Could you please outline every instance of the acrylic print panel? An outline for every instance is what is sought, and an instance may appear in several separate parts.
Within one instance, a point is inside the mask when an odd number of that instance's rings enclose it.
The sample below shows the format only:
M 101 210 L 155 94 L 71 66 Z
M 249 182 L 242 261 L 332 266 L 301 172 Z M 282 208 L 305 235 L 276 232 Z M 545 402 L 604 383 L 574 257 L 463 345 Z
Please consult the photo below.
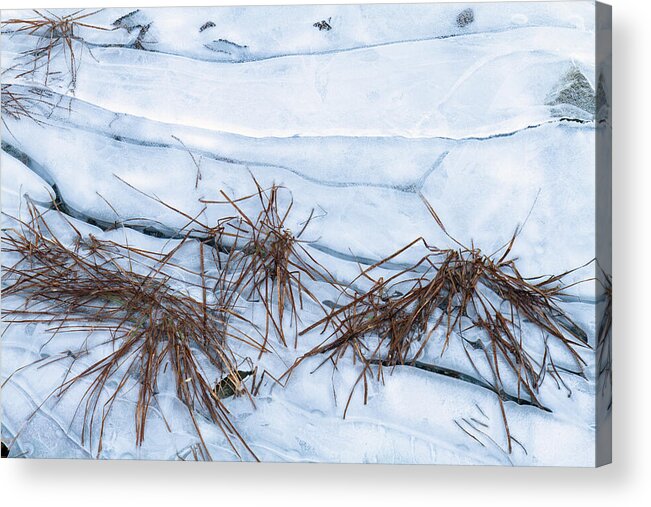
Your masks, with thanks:
M 558 2 L 3 11 L 2 16 L 2 443 L 9 457 L 49 458 L 593 466 L 609 461 L 610 373 L 610 88 L 609 9 L 591 2 Z

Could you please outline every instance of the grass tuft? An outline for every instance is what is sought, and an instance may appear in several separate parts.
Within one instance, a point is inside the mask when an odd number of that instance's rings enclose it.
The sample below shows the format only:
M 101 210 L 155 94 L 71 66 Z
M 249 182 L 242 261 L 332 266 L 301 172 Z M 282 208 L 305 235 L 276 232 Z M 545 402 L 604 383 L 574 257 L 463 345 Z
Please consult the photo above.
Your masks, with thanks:
M 77 80 L 77 74 L 81 55 L 80 51 L 87 46 L 84 40 L 77 34 L 80 28 L 106 31 L 114 29 L 90 24 L 85 21 L 100 11 L 85 12 L 82 9 L 66 15 L 58 15 L 46 10 L 33 10 L 35 16 L 31 18 L 13 18 L 2 22 L 3 29 L 9 29 L 11 33 L 22 33 L 37 37 L 37 42 L 34 48 L 24 51 L 21 56 L 27 62 L 24 68 L 15 77 L 34 76 L 40 71 L 44 72 L 44 83 L 46 87 L 50 78 L 55 73 L 52 69 L 51 65 L 56 56 L 63 55 L 70 77 L 69 86 L 74 90 Z
M 43 106 L 49 109 L 55 108 L 53 103 L 48 100 L 48 91 L 37 88 L 32 88 L 28 89 L 23 86 L 7 83 L 2 83 L 0 92 L 1 100 L 2 120 L 4 125 L 9 129 L 6 120 L 7 117 L 17 120 L 26 118 L 39 124 L 43 123 L 39 109 Z
M 149 410 L 155 404 L 159 377 L 168 370 L 172 372 L 178 397 L 186 407 L 197 432 L 203 457 L 211 458 L 197 422 L 197 411 L 221 429 L 234 451 L 239 455 L 236 441 L 255 457 L 229 418 L 228 410 L 214 388 L 219 379 L 228 378 L 233 392 L 249 395 L 237 368 L 237 358 L 228 344 L 235 339 L 255 348 L 261 347 L 244 334 L 236 332 L 228 319 L 243 319 L 229 308 L 202 302 L 173 288 L 175 279 L 165 268 L 174 268 L 173 255 L 186 241 L 181 241 L 167 254 L 131 249 L 113 242 L 82 235 L 71 222 L 65 220 L 74 239 L 69 245 L 60 241 L 34 206 L 29 205 L 30 218 L 3 232 L 2 238 L 3 254 L 19 259 L 12 265 L 3 265 L 3 297 L 17 295 L 25 300 L 24 306 L 9 310 L 3 308 L 3 318 L 8 324 L 37 322 L 50 324 L 53 334 L 69 331 L 109 331 L 112 351 L 71 378 L 63 380 L 57 392 L 60 397 L 82 379 L 91 380 L 79 403 L 84 415 L 83 442 L 86 432 L 92 437 L 94 427 L 99 424 L 98 457 L 101 452 L 105 423 L 118 396 L 127 392 L 136 380 L 137 400 L 134 416 L 137 446 L 144 443 Z M 201 276 L 200 288 L 205 295 L 205 276 Z M 84 354 L 82 345 L 78 354 L 72 354 L 75 361 Z
M 349 301 L 336 307 L 324 318 L 303 330 L 303 334 L 320 327 L 329 332 L 326 340 L 299 359 L 294 368 L 308 357 L 323 355 L 336 367 L 339 360 L 350 353 L 355 361 L 361 364 L 362 370 L 350 394 L 344 413 L 348 410 L 355 387 L 361 382 L 364 387 L 363 399 L 367 402 L 369 377 L 383 378 L 383 367 L 410 366 L 468 381 L 493 391 L 499 399 L 510 450 L 511 439 L 503 401 L 513 401 L 547 410 L 538 399 L 539 389 L 547 375 L 563 386 L 562 372 L 581 374 L 585 363 L 577 350 L 588 346 L 586 335 L 561 308 L 560 303 L 567 286 L 562 280 L 570 273 L 533 279 L 524 278 L 519 272 L 515 261 L 507 259 L 517 236 L 516 232 L 500 256 L 483 254 L 478 248 L 464 246 L 454 239 L 459 248 L 441 249 L 430 246 L 421 238 L 362 272 L 361 276 L 371 281 L 371 287 L 366 292 L 349 294 Z M 473 377 L 419 361 L 430 339 L 437 331 L 443 336 L 439 354 L 444 355 L 453 340 L 460 340 L 469 366 L 478 376 Z M 386 279 L 372 279 L 371 272 L 417 244 L 422 242 L 430 252 L 418 262 Z M 577 370 L 558 367 L 552 350 L 572 358 Z M 427 202 L 435 222 L 445 231 L 443 224 Z
M 236 306 L 240 298 L 261 302 L 264 306 L 265 316 L 264 345 L 265 351 L 270 332 L 275 333 L 283 345 L 287 347 L 288 341 L 285 332 L 286 323 L 294 328 L 294 347 L 297 343 L 300 314 L 306 297 L 322 309 L 321 301 L 305 286 L 307 281 L 323 280 L 332 283 L 333 278 L 321 264 L 309 254 L 300 238 L 312 219 L 312 214 L 296 235 L 285 226 L 292 209 L 292 201 L 283 209 L 279 202 L 279 194 L 284 188 L 276 185 L 264 190 L 255 179 L 256 194 L 238 199 L 232 199 L 222 191 L 222 195 L 235 211 L 236 215 L 220 225 L 220 237 L 215 242 L 220 245 L 229 244 L 225 249 L 229 254 L 223 266 L 222 293 L 229 296 L 222 302 L 226 306 Z M 242 201 L 257 199 L 260 205 L 260 210 L 256 217 L 251 217 L 243 210 Z

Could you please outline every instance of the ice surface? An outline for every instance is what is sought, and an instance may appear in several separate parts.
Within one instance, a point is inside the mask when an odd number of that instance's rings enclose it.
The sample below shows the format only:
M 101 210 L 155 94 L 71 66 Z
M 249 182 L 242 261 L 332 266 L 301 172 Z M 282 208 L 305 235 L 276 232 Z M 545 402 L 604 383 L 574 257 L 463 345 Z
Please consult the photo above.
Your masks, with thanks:
M 552 110 L 545 99 L 560 77 L 579 64 L 587 75 L 595 71 L 589 68 L 593 53 L 590 49 L 592 33 L 563 28 L 518 28 L 503 32 L 393 44 L 334 53 L 297 55 L 256 62 L 238 63 L 206 62 L 132 49 L 94 48 L 77 72 L 75 96 L 115 111 L 124 112 L 162 121 L 260 137 L 335 135 L 426 137 L 441 136 L 449 137 L 484 136 L 517 130 L 549 119 Z M 35 37 L 16 35 L 8 39 L 3 51 L 8 59 L 29 47 Z
M 312 213 L 303 237 L 306 249 L 344 284 L 356 279 L 361 267 L 383 258 L 420 236 L 441 247 L 456 246 L 431 218 L 420 195 L 433 205 L 452 237 L 492 254 L 523 226 L 512 251 L 524 276 L 552 275 L 589 263 L 594 255 L 595 129 L 590 104 L 595 91 L 593 2 L 502 3 L 498 4 L 394 5 L 164 9 L 104 9 L 87 21 L 113 30 L 82 29 L 76 84 L 69 83 L 64 53 L 52 61 L 53 77 L 44 88 L 42 71 L 20 77 L 21 52 L 34 46 L 38 36 L 2 33 L 2 67 L 20 66 L 3 74 L 3 82 L 46 99 L 32 107 L 41 122 L 3 116 L 2 212 L 16 217 L 29 199 L 45 208 L 57 197 L 76 218 L 68 219 L 84 233 L 149 250 L 170 252 L 177 242 L 128 228 L 103 230 L 85 222 L 148 227 L 169 236 L 182 234 L 188 215 L 211 227 L 234 212 L 231 205 L 203 202 L 253 193 L 255 177 L 262 185 L 283 184 L 282 205 L 294 201 L 287 228 L 298 232 Z M 345 420 L 342 413 L 360 367 L 345 357 L 335 371 L 315 357 L 292 372 L 284 387 L 266 378 L 254 403 L 241 396 L 226 401 L 234 423 L 260 460 L 592 466 L 594 459 L 594 356 L 586 350 L 586 378 L 569 376 L 566 387 L 546 381 L 538 396 L 551 412 L 505 402 L 511 434 L 522 444 L 508 453 L 502 415 L 494 393 L 476 386 L 406 366 L 385 373 L 384 384 L 373 382 L 366 406 L 356 390 Z M 29 457 L 96 457 L 97 433 L 89 441 L 77 407 L 84 382 L 63 397 L 51 396 L 64 377 L 104 357 L 106 336 L 94 332 L 86 355 L 76 356 L 83 333 L 66 333 L 51 341 L 47 325 L 14 324 L 2 336 L 3 435 L 18 436 L 15 449 Z M 177 398 L 172 378 L 163 376 L 143 447 L 134 445 L 132 388 L 117 401 L 109 419 L 101 458 L 190 459 L 198 441 L 186 409 Z M 259 358 L 244 346 L 236 351 L 278 379 L 299 356 L 326 338 L 315 330 L 302 337 L 296 349 L 273 344 L 275 352 Z M 564 307 L 595 343 L 594 284 L 573 286 Z M 444 336 L 434 336 L 423 355 L 428 361 L 475 375 L 457 341 L 441 356 Z M 213 459 L 238 460 L 218 427 L 199 416 L 201 430 Z M 189 242 L 177 255 L 180 266 L 198 268 L 198 242 Z M 71 239 L 69 225 L 51 212 L 47 220 L 62 239 Z M 321 301 L 337 299 L 331 288 L 319 281 L 308 282 Z M 316 304 L 306 304 L 300 315 L 305 326 L 323 315 Z M 265 316 L 259 304 L 251 303 L 242 311 L 261 327 Z M 404 266 L 424 254 L 416 248 L 395 259 L 395 266 Z M 569 282 L 594 276 L 594 265 L 570 274 Z M 196 297 L 184 271 L 179 270 L 176 285 Z M 26 15 L 24 11 L 2 11 L 3 20 Z M 258 203 L 241 203 L 247 213 L 258 213 Z M 472 22 L 457 18 L 467 8 L 473 9 Z M 328 19 L 332 30 L 320 30 L 313 24 Z M 572 362 L 562 357 L 558 364 L 571 369 Z M 3 309 L 21 302 L 3 299 Z
M 475 33 L 504 31 L 522 27 L 550 26 L 588 31 L 594 31 L 594 19 L 591 1 L 559 3 L 555 5 L 514 2 L 501 5 L 498 12 L 494 6 L 480 4 L 430 5 L 412 5 L 407 9 L 398 5 L 332 5 L 294 6 L 290 9 L 272 6 L 259 6 L 254 9 L 239 7 L 204 8 L 193 10 L 179 8 L 139 9 L 127 8 L 102 10 L 88 20 L 89 24 L 117 29 L 104 32 L 80 27 L 79 34 L 92 43 L 98 45 L 118 44 L 131 45 L 139 35 L 139 28 L 150 24 L 142 45 L 149 50 L 207 60 L 232 60 L 227 54 L 220 54 L 205 47 L 214 41 L 224 40 L 247 48 L 246 58 L 259 59 L 294 54 L 325 52 L 406 41 L 450 37 Z M 459 27 L 457 16 L 468 8 L 473 11 L 473 22 Z M 24 16 L 25 11 L 3 10 L 2 17 L 8 19 Z M 314 23 L 330 19 L 331 30 L 324 31 L 314 27 Z M 57 14 L 75 12 L 58 9 Z
M 1 154 L 2 174 L 2 191 L 1 198 L 3 212 L 12 216 L 17 217 L 22 215 L 21 211 L 25 206 L 25 198 L 34 202 L 47 203 L 51 201 L 54 197 L 54 192 L 50 186 L 40 177 L 18 160 L 13 157 L 3 150 Z
M 66 108 L 51 116 L 39 137 L 29 135 L 33 127 L 24 121 L 9 122 L 15 137 L 7 141 L 50 173 L 68 205 L 107 222 L 145 217 L 155 222 L 181 227 L 188 219 L 144 196 L 154 196 L 194 217 L 206 207 L 198 199 L 216 199 L 220 187 L 232 195 L 247 195 L 255 190 L 249 172 L 265 185 L 274 182 L 290 188 L 295 207 L 288 227 L 298 231 L 314 207 L 318 215 L 306 232 L 314 247 L 379 260 L 421 235 L 442 246 L 451 242 L 435 225 L 418 195 L 419 191 L 435 206 L 451 234 L 490 253 L 508 241 L 518 225 L 527 222 L 516 244 L 516 253 L 566 250 L 564 256 L 535 255 L 523 258 L 523 271 L 530 274 L 559 272 L 581 265 L 594 233 L 594 207 L 589 197 L 595 193 L 592 173 L 594 130 L 588 126 L 548 124 L 509 135 L 453 142 L 440 139 L 408 139 L 344 137 L 259 139 L 188 129 L 172 134 L 171 126 L 115 115 L 94 108 L 92 125 L 83 114 L 68 119 Z M 229 205 L 208 205 L 201 219 L 212 225 L 232 210 Z M 584 226 L 582 233 L 558 231 L 556 224 L 567 219 Z M 395 231 L 387 238 L 382 225 L 388 212 L 394 217 Z M 462 197 L 475 203 L 472 209 L 457 206 Z M 369 227 L 362 238 L 355 232 L 362 222 Z M 195 159 L 200 161 L 201 180 L 197 184 Z M 338 171 L 343 165 L 352 167 L 350 171 Z M 138 132 L 146 132 L 145 139 L 138 139 Z M 84 106 L 72 100 L 73 109 Z M 333 155 L 319 157 L 315 152 Z

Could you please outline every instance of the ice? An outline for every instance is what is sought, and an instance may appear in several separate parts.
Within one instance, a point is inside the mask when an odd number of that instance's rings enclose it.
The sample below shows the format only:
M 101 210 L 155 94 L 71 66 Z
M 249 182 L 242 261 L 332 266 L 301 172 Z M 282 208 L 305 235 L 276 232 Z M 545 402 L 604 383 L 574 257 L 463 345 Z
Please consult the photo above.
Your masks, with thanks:
M 564 28 L 517 28 L 506 32 L 393 44 L 337 53 L 300 55 L 239 64 L 201 61 L 130 49 L 94 48 L 77 72 L 75 96 L 114 111 L 125 112 L 161 121 L 259 137 L 275 137 L 329 135 L 431 137 L 487 136 L 496 133 L 513 131 L 549 119 L 551 110 L 544 101 L 560 77 L 578 64 L 594 83 L 594 68 L 590 69 L 592 33 Z M 3 53 L 7 59 L 29 46 L 34 37 L 17 35 L 8 39 Z M 200 99 L 210 95 L 210 101 Z
M 10 122 L 14 137 L 8 141 L 50 173 L 68 206 L 107 222 L 143 218 L 172 227 L 182 227 L 188 218 L 154 201 L 155 197 L 191 216 L 200 214 L 204 223 L 213 224 L 233 211 L 229 205 L 202 205 L 198 199 L 219 200 L 219 188 L 233 195 L 248 195 L 255 189 L 250 173 L 266 186 L 274 182 L 289 188 L 295 205 L 288 227 L 298 231 L 314 207 L 317 215 L 305 232 L 313 247 L 379 260 L 421 235 L 439 246 L 450 243 L 429 215 L 418 195 L 419 191 L 434 205 L 449 231 L 463 243 L 473 242 L 489 254 L 507 243 L 518 225 L 524 226 L 516 244 L 516 253 L 565 250 L 565 256 L 528 255 L 522 259 L 524 272 L 531 274 L 560 272 L 582 265 L 594 231 L 593 181 L 594 131 L 591 127 L 551 124 L 505 136 L 456 142 L 437 139 L 335 138 L 254 139 L 222 134 L 211 140 L 202 130 L 179 133 L 182 144 L 172 137 L 169 125 L 133 120 L 123 130 L 121 119 L 98 110 L 96 127 L 78 125 L 83 118 L 51 119 L 38 138 L 30 135 L 32 127 L 24 121 Z M 559 233 L 555 225 L 564 220 L 585 225 L 581 235 L 573 229 Z M 393 215 L 394 232 L 388 238 L 382 226 L 387 212 Z M 363 239 L 355 232 L 360 223 L 369 224 Z M 352 171 L 336 173 L 343 163 L 354 164 Z M 471 199 L 473 208 L 457 206 L 460 199 Z M 197 181 L 195 159 L 200 161 L 201 180 Z M 139 131 L 147 132 L 147 139 L 140 141 L 135 137 Z M 333 153 L 333 158 L 321 158 L 318 152 Z M 401 160 L 400 169 L 391 161 Z
M 21 210 L 25 210 L 25 198 L 35 202 L 48 203 L 53 199 L 54 193 L 51 187 L 40 177 L 18 160 L 3 150 L 1 154 L 2 174 L 2 211 L 6 214 L 16 217 L 22 216 Z
M 433 5 L 410 5 L 408 9 L 399 5 L 330 5 L 294 6 L 290 9 L 275 6 L 202 8 L 194 10 L 178 8 L 140 9 L 127 8 L 103 9 L 86 21 L 104 27 L 126 27 L 109 31 L 103 31 L 81 28 L 80 35 L 95 44 L 131 44 L 138 35 L 137 27 L 152 24 L 144 43 L 147 49 L 201 59 L 224 59 L 204 46 L 219 39 L 248 46 L 251 60 L 291 54 L 323 52 L 414 40 L 439 38 L 486 32 L 499 32 L 521 27 L 552 26 L 594 32 L 594 20 L 591 1 L 578 1 L 551 5 L 517 2 L 501 5 L 497 13 L 494 7 L 477 4 Z M 473 10 L 473 22 L 461 27 L 456 18 L 467 9 Z M 329 19 L 333 30 L 319 31 L 313 23 Z M 23 16 L 23 11 L 3 10 L 3 20 Z M 56 9 L 56 14 L 69 14 L 75 10 Z
M 473 245 L 487 254 L 499 251 L 519 231 L 511 254 L 524 276 L 553 275 L 586 265 L 568 276 L 568 282 L 594 277 L 595 199 L 595 130 L 594 4 L 590 2 L 395 5 L 148 9 L 103 9 L 87 21 L 113 30 L 82 29 L 76 83 L 70 83 L 65 55 L 59 53 L 52 62 L 53 78 L 45 85 L 41 71 L 25 76 L 16 68 L 3 73 L 3 83 L 44 100 L 31 105 L 39 122 L 3 115 L 2 212 L 21 217 L 29 201 L 43 209 L 65 204 L 66 220 L 51 209 L 45 218 L 62 242 L 75 241 L 72 225 L 84 234 L 158 252 L 171 252 L 191 228 L 195 239 L 235 212 L 220 192 L 234 198 L 255 193 L 254 177 L 262 186 L 282 185 L 281 206 L 293 206 L 286 226 L 297 233 L 312 215 L 302 237 L 306 250 L 343 283 L 366 287 L 358 272 L 420 237 L 440 247 Z M 313 357 L 276 384 L 295 360 L 327 337 L 315 329 L 301 337 L 296 348 L 273 343 L 274 352 L 259 357 L 245 345 L 235 343 L 236 352 L 268 372 L 253 403 L 243 396 L 226 400 L 234 424 L 260 460 L 305 461 L 589 466 L 594 464 L 594 353 L 585 349 L 586 377 L 570 376 L 565 386 L 547 381 L 537 395 L 551 413 L 510 402 L 504 404 L 511 432 L 518 442 L 509 454 L 500 405 L 494 393 L 477 385 L 403 365 L 385 373 L 384 382 L 370 381 L 368 404 L 363 404 L 358 365 L 345 356 L 336 368 Z M 46 324 L 14 324 L 2 335 L 3 439 L 16 437 L 16 451 L 31 457 L 192 459 L 199 443 L 196 430 L 170 376 L 162 375 L 144 444 L 137 448 L 132 421 L 138 378 L 132 377 L 108 417 L 102 450 L 98 449 L 98 429 L 85 427 L 79 402 L 90 380 L 84 379 L 63 397 L 55 393 L 62 380 L 105 356 L 109 346 L 103 332 L 52 334 Z M 462 342 L 453 339 L 442 356 L 444 334 L 432 337 L 422 359 L 470 375 L 490 375 L 476 353 L 477 368 L 470 367 Z M 573 286 L 562 306 L 595 343 L 594 282 Z M 200 300 L 189 271 L 199 267 L 200 242 L 190 240 L 175 254 L 174 287 Z M 232 449 L 219 429 L 199 412 L 198 424 L 213 460 L 252 459 L 243 448 Z M 2 33 L 2 67 L 25 64 L 19 54 L 39 41 L 36 36 Z M 421 244 L 374 272 L 384 277 L 419 259 L 426 252 Z M 321 302 L 335 303 L 339 294 L 320 280 L 306 282 Z M 264 328 L 265 312 L 257 302 L 245 302 L 241 310 L 254 325 Z M 299 329 L 323 317 L 317 304 L 305 302 Z M 538 335 L 526 339 L 538 358 L 546 352 Z M 260 212 L 260 202 L 247 200 L 240 207 L 252 216 Z M 445 233 L 428 212 L 424 197 L 447 227 Z M 3 310 L 22 304 L 20 298 L 3 298 Z M 24 11 L 2 11 L 3 20 L 25 15 Z M 572 358 L 559 356 L 557 365 L 572 369 Z M 313 26 L 327 20 L 331 31 Z M 146 273 L 145 259 L 135 269 Z M 85 338 L 90 345 L 77 355 Z

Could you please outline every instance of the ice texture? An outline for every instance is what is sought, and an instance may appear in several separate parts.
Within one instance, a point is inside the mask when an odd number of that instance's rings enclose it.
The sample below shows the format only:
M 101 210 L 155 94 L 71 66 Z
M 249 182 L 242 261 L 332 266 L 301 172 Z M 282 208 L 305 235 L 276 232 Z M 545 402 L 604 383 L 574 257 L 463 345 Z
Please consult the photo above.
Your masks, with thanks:
M 81 28 L 75 84 L 71 84 L 64 52 L 56 54 L 51 64 L 52 78 L 44 86 L 42 69 L 24 76 L 24 52 L 37 44 L 37 35 L 2 32 L 3 83 L 45 99 L 32 107 L 40 122 L 3 115 L 2 190 L 3 227 L 9 227 L 29 201 L 44 209 L 64 201 L 70 222 L 86 234 L 156 251 L 170 251 L 175 236 L 187 232 L 187 215 L 212 225 L 234 212 L 230 204 L 205 204 L 222 194 L 237 197 L 255 192 L 253 176 L 263 185 L 283 185 L 282 204 L 294 203 L 287 228 L 298 232 L 312 215 L 304 237 L 306 250 L 343 282 L 353 281 L 361 269 L 383 258 L 420 236 L 442 248 L 456 245 L 436 224 L 421 200 L 427 198 L 453 238 L 492 254 L 521 229 L 512 252 L 524 276 L 555 275 L 587 264 L 567 277 L 569 283 L 593 277 L 595 222 L 595 125 L 594 2 L 463 4 L 122 9 L 103 9 L 86 21 L 112 30 Z M 494 393 L 471 384 L 401 365 L 370 385 L 367 405 L 356 390 L 345 418 L 343 409 L 360 367 L 344 357 L 335 371 L 314 357 L 292 372 L 284 387 L 267 378 L 254 402 L 239 396 L 226 401 L 236 428 L 262 461 L 289 461 L 592 466 L 594 462 L 594 353 L 585 350 L 585 377 L 569 376 L 565 386 L 546 381 L 538 396 L 550 412 L 505 402 L 510 431 L 520 444 L 507 451 L 502 414 Z M 102 358 L 107 351 L 103 333 L 65 333 L 52 342 L 48 325 L 12 324 L 1 337 L 2 437 L 14 441 L 16 455 L 39 457 L 188 459 L 197 445 L 196 434 L 171 377 L 162 375 L 143 446 L 136 447 L 133 424 L 136 377 L 114 405 L 100 453 L 96 433 L 84 438 L 84 421 L 77 408 L 86 380 L 60 398 L 55 391 L 63 379 Z M 301 354 L 326 338 L 315 329 L 300 338 L 297 348 L 277 345 L 259 359 L 246 347 L 238 352 L 254 357 L 260 368 L 279 378 Z M 594 283 L 572 286 L 563 307 L 595 343 Z M 473 375 L 462 347 L 453 343 L 442 356 L 443 334 L 432 337 L 423 359 Z M 216 425 L 199 416 L 201 431 L 214 460 L 239 460 Z M 308 285 L 323 301 L 337 298 L 331 288 L 317 280 Z M 319 307 L 307 303 L 300 314 L 304 326 L 321 318 Z M 198 266 L 197 244 L 178 253 L 180 263 Z M 253 323 L 264 324 L 264 311 L 253 301 L 245 310 Z M 53 229 L 65 239 L 71 225 L 48 213 Z M 424 253 L 416 247 L 395 260 L 397 266 L 414 262 Z M 2 11 L 3 20 L 32 15 L 25 11 Z M 77 358 L 74 350 L 88 339 L 87 354 Z M 246 212 L 258 212 L 256 202 L 244 202 Z M 329 19 L 330 31 L 313 26 Z M 22 303 L 8 298 L 3 309 Z M 131 228 L 94 226 L 127 223 Z

